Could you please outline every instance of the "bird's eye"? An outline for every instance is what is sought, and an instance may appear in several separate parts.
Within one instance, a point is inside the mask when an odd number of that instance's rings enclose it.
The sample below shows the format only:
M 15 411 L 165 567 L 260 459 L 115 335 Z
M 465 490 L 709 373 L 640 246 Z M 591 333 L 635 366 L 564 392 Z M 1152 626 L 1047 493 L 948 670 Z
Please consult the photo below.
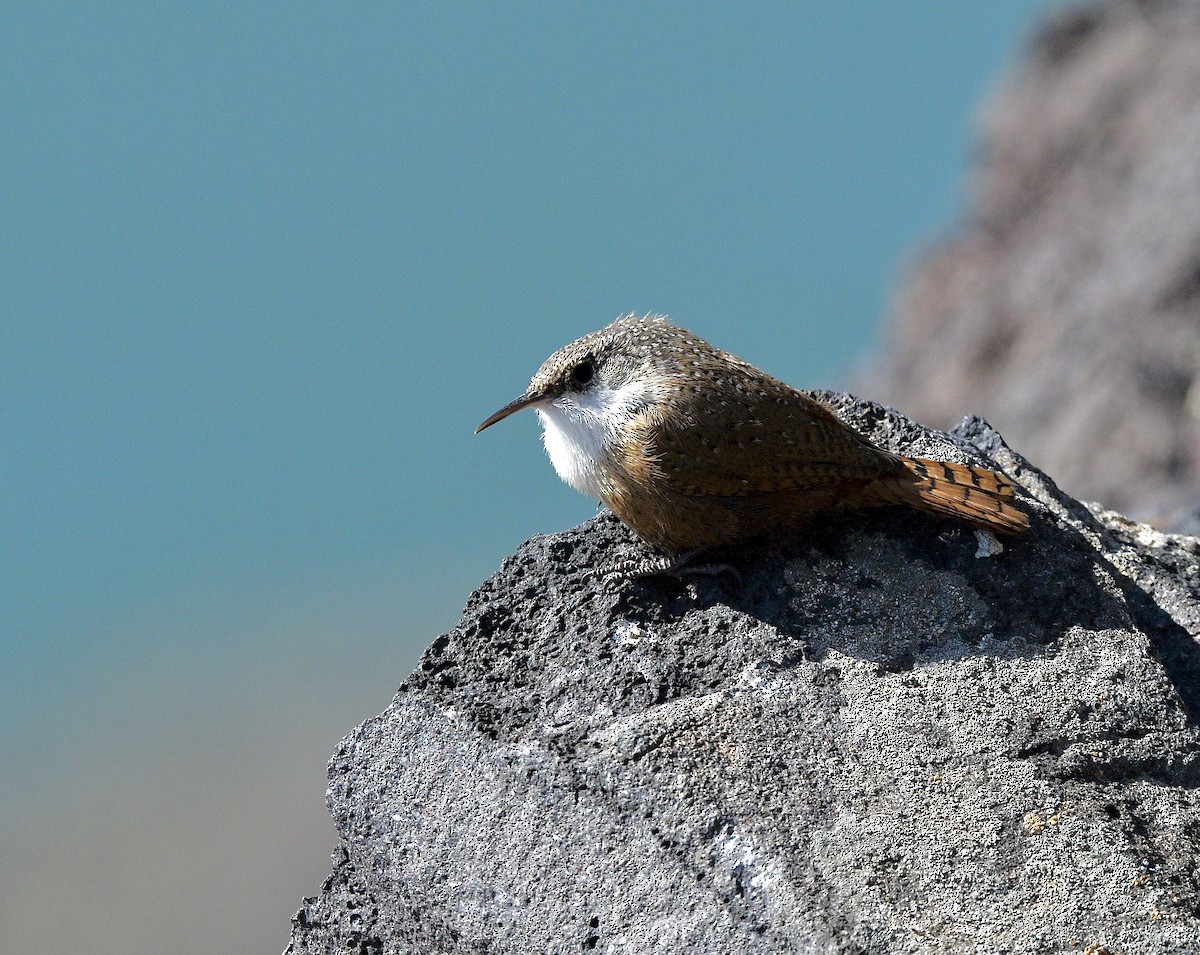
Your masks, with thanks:
M 584 359 L 574 366 L 570 373 L 570 377 L 572 385 L 582 388 L 588 385 L 594 377 L 596 368 L 594 360 L 590 357 Z

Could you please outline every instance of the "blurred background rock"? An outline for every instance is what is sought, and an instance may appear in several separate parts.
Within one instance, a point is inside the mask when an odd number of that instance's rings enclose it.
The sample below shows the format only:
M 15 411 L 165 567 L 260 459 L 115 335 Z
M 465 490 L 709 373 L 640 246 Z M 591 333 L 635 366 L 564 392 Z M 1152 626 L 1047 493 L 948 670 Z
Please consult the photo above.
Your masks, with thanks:
M 1200 4 L 1147 1 L 1087 6 L 1060 13 L 1041 29 L 1030 53 L 987 102 L 962 225 L 917 258 L 895 297 L 881 366 L 855 386 L 933 425 L 946 426 L 969 409 L 990 418 L 1012 442 L 1075 496 L 1099 501 L 1143 520 L 1196 533 L 1200 526 L 1200 182 Z
M 1187 521 L 1194 497 L 1200 61 L 1194 4 L 1114 3 L 1064 10 L 1051 0 L 907 4 L 880 2 L 727 10 L 626 4 L 594 9 L 292 4 L 284 8 L 13 7 L 0 18 L 0 175 L 6 185 L 0 292 L 0 536 L 0 951 L 113 953 L 282 950 L 298 901 L 324 878 L 335 837 L 323 803 L 326 761 L 341 734 L 382 709 L 427 642 L 452 624 L 468 592 L 527 536 L 580 522 L 593 507 L 560 483 L 537 446 L 535 420 L 472 439 L 479 418 L 515 394 L 548 350 L 629 310 L 656 310 L 800 387 L 852 386 L 935 426 L 978 411 L 1069 490 L 1159 520 Z M 893 269 L 913 262 L 888 310 Z

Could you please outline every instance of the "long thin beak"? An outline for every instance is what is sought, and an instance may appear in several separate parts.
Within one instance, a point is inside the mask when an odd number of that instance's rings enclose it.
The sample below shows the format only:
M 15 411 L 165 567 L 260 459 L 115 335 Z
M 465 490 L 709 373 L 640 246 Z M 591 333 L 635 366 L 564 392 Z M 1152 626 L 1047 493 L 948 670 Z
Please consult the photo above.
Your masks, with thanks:
M 505 418 L 525 408 L 544 400 L 545 395 L 536 393 L 532 394 L 527 393 L 517 398 L 486 418 L 475 430 L 476 434 Z

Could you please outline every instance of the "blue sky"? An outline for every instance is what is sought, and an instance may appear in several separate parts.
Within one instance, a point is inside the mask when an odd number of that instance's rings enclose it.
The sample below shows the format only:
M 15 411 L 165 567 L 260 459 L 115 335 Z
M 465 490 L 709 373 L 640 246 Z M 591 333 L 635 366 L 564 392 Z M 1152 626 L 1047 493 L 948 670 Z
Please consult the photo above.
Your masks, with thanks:
M 584 520 L 594 506 L 559 483 L 541 450 L 533 414 L 473 437 L 474 425 L 520 390 L 546 353 L 624 312 L 656 310 L 800 387 L 836 387 L 877 341 L 887 291 L 906 255 L 953 222 L 970 150 L 972 113 L 1047 1 L 975 3 L 480 5 L 17 5 L 0 14 L 0 166 L 6 227 L 0 230 L 0 427 L 5 451 L 0 467 L 0 697 L 7 796 L 27 806 L 64 786 L 86 759 L 117 765 L 156 732 L 167 749 L 181 727 L 235 735 L 266 712 L 306 714 L 296 729 L 326 753 L 341 732 L 382 708 L 425 644 L 453 622 L 469 591 L 524 538 Z

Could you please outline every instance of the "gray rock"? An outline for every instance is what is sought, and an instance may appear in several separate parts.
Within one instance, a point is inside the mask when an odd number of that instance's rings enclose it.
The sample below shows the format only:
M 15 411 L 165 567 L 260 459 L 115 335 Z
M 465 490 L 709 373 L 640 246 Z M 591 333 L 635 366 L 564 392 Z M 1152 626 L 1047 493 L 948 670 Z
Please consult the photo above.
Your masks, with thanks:
M 920 256 L 903 283 L 890 318 L 890 341 L 880 368 L 859 378 L 855 386 L 938 428 L 950 424 L 964 407 L 979 410 L 1070 493 L 1176 529 L 1200 530 L 1200 107 L 1200 5 L 1193 0 L 1115 0 L 1065 13 L 1043 31 L 1030 54 L 985 109 L 968 215 L 954 233 Z
M 933 433 L 880 406 L 828 395 L 840 414 L 885 448 L 1002 468 L 1020 484 L 1034 527 L 999 551 L 963 525 L 894 507 L 830 518 L 805 534 L 719 553 L 737 571 L 604 583 L 594 568 L 638 553 L 639 543 L 611 516 L 526 543 L 471 597 L 458 627 L 434 641 L 386 711 L 346 737 L 330 765 L 329 804 L 342 839 L 330 878 L 295 918 L 291 953 L 907 953 L 1200 952 L 1200 600 L 1200 541 L 1166 535 L 1070 499 L 979 419 L 965 420 L 952 434 Z

